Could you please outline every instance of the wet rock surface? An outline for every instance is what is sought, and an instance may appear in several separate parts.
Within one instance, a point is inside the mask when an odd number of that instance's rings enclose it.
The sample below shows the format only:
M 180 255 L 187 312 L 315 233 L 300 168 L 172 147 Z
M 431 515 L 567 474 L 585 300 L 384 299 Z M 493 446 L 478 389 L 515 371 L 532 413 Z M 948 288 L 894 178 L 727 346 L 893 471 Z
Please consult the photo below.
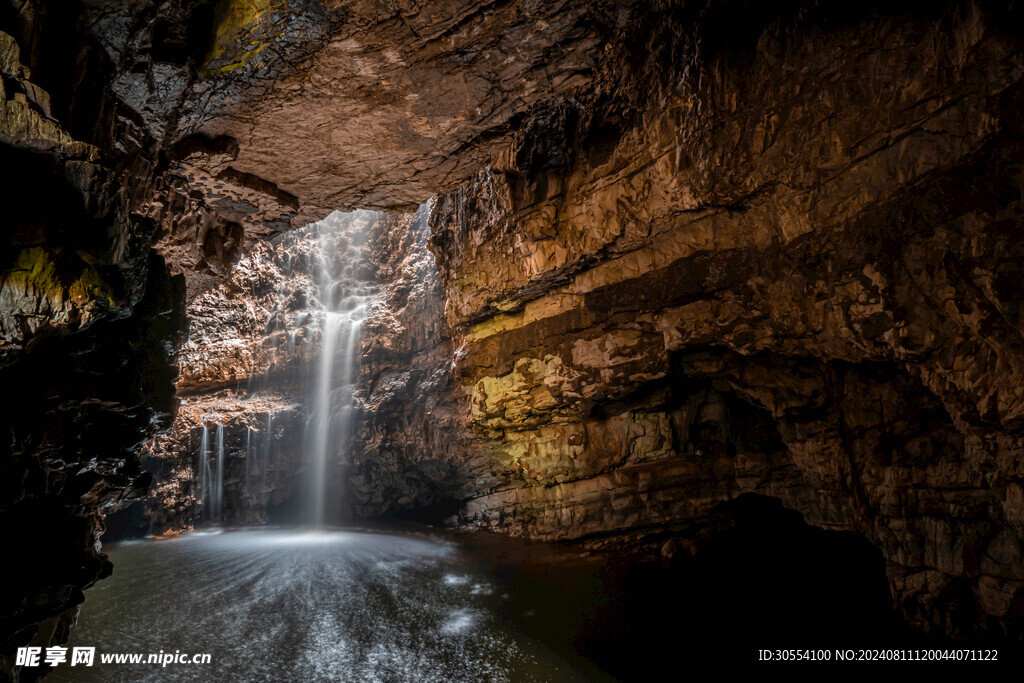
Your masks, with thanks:
M 0 32 L 0 62 L 4 95 L 0 103 L 0 155 L 10 172 L 2 187 L 7 214 L 0 235 L 0 380 L 4 389 L 0 406 L 0 479 L 0 519 L 9 541 L 8 587 L 0 601 L 0 676 L 13 677 L 13 648 L 30 643 L 43 647 L 64 642 L 84 597 L 82 591 L 112 570 L 99 545 L 104 507 L 144 494 L 153 476 L 140 467 L 138 447 L 161 426 L 169 426 L 176 406 L 173 389 L 176 367 L 173 355 L 184 330 L 184 281 L 170 276 L 162 259 L 149 250 L 154 226 L 131 212 L 131 202 L 122 191 L 118 166 L 94 146 L 78 139 L 54 118 L 52 101 L 11 34 Z M 43 187 L 47 192 L 45 200 L 35 201 Z

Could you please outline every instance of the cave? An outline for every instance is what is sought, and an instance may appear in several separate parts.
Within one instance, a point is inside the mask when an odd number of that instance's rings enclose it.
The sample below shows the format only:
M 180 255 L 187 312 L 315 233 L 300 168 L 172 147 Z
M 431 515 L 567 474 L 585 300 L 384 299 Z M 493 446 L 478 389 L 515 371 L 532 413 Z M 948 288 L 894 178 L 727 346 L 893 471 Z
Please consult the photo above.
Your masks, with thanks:
M 0 233 L 0 525 L 8 541 L 0 609 L 0 675 L 9 680 L 647 680 L 694 666 L 761 671 L 808 658 L 818 670 L 871 666 L 997 667 L 1024 661 L 1024 333 L 1021 287 L 1024 258 L 1024 11 L 1016 2 L 830 3 L 807 0 L 562 0 L 453 0 L 10 0 L 0 8 L 0 142 L 6 215 Z

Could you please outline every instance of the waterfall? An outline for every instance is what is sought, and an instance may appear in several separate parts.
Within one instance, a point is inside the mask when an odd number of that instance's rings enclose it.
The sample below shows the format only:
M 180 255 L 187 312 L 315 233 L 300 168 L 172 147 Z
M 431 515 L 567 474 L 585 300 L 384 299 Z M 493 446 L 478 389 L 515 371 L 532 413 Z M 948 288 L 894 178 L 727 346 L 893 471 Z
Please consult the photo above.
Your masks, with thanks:
M 268 411 L 267 415 L 265 439 L 264 450 L 261 459 L 261 470 L 265 470 L 270 462 L 272 443 L 272 432 L 273 412 Z
M 224 474 L 224 439 L 223 424 L 218 424 L 216 434 L 216 479 L 214 487 L 211 497 L 211 518 L 215 521 L 221 521 L 223 510 Z
M 365 263 L 362 254 L 363 231 L 378 215 L 371 212 L 359 211 L 350 214 L 333 214 L 319 224 L 319 258 L 316 263 L 319 286 L 315 300 L 319 305 L 319 310 L 314 312 L 321 322 L 320 346 L 313 383 L 313 392 L 307 444 L 307 462 L 306 521 L 315 526 L 323 526 L 328 520 L 328 489 L 330 482 L 336 481 L 334 469 L 350 436 L 354 416 L 355 384 L 358 378 L 361 328 L 375 294 L 373 286 L 359 277 Z
M 204 421 L 202 432 L 199 451 L 197 456 L 196 465 L 196 473 L 198 493 L 198 498 L 205 512 L 210 499 L 210 471 L 208 454 L 209 450 L 209 433 Z
M 246 475 L 247 485 L 250 479 L 254 478 L 257 473 L 256 463 L 254 461 L 254 455 L 252 451 L 252 428 L 247 422 L 246 427 L 246 449 L 245 453 Z
M 204 420 L 202 428 L 200 446 L 196 461 L 197 492 L 199 501 L 202 505 L 203 515 L 208 522 L 220 522 L 223 512 L 224 470 L 224 433 L 222 424 L 217 426 L 215 441 L 216 454 L 215 459 L 210 444 L 209 430 Z
M 254 323 L 262 324 L 267 353 L 261 357 L 262 369 L 254 362 L 245 395 L 269 394 L 268 407 L 281 399 L 301 405 L 306 424 L 299 441 L 290 432 L 294 413 L 270 410 L 250 418 L 245 442 L 246 467 L 242 484 L 244 494 L 261 506 L 270 488 L 288 485 L 295 494 L 289 503 L 298 515 L 294 521 L 319 527 L 336 520 L 342 484 L 342 475 L 356 415 L 356 387 L 358 383 L 361 331 L 378 294 L 375 269 L 364 255 L 372 226 L 384 216 L 367 210 L 335 214 L 282 236 L 261 257 L 267 270 L 281 276 L 277 294 L 266 294 L 266 317 L 252 313 Z M 223 511 L 223 458 L 220 440 L 215 447 L 218 459 L 206 486 L 207 519 L 220 521 Z M 291 476 L 296 459 L 302 464 L 294 486 L 282 478 Z M 284 450 L 299 447 L 297 455 Z M 265 414 L 265 425 L 258 423 Z M 300 390 L 304 397 L 293 395 Z
M 313 440 L 310 456 L 310 495 L 311 507 L 310 522 L 315 526 L 320 526 L 324 523 L 326 490 L 322 483 L 326 476 L 326 470 L 330 440 L 330 429 L 332 418 L 331 392 L 332 388 L 335 346 L 339 329 L 343 319 L 341 315 L 325 310 L 320 355 L 319 370 L 317 374 L 314 402 L 314 413 L 312 418 Z

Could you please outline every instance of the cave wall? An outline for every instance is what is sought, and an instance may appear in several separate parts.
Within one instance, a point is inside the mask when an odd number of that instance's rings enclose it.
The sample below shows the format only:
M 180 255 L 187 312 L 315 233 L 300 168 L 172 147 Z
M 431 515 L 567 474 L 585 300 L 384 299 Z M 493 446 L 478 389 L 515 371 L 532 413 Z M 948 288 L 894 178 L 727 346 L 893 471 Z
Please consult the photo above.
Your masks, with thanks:
M 380 224 L 369 240 L 369 258 L 382 285 L 382 300 L 363 328 L 358 399 L 360 408 L 352 442 L 345 445 L 344 459 L 346 466 L 340 488 L 342 501 L 354 518 L 409 514 L 418 520 L 439 523 L 479 488 L 478 478 L 489 476 L 466 420 L 466 416 L 451 370 L 454 350 L 451 335 L 443 316 L 444 294 L 433 253 L 427 248 L 430 231 L 428 220 L 434 208 L 432 202 L 420 207 L 411 220 L 396 215 Z
M 148 247 L 156 226 L 132 211 L 132 203 L 121 181 L 121 167 L 98 147 L 73 135 L 55 116 L 62 103 L 40 84 L 32 54 L 17 41 L 18 30 L 5 22 L 0 33 L 0 68 L 4 87 L 0 106 L 0 156 L 8 172 L 2 185 L 5 218 L 0 233 L 0 474 L 0 521 L 7 535 L 7 586 L 0 601 L 0 677 L 13 677 L 13 649 L 30 642 L 43 647 L 64 642 L 84 599 L 83 590 L 112 570 L 100 547 L 103 508 L 144 494 L 152 477 L 139 466 L 138 449 L 159 427 L 170 425 L 176 405 L 172 386 L 178 370 L 173 356 L 183 329 L 184 280 L 170 275 L 162 259 Z M 27 21 L 41 33 L 45 27 Z
M 1021 39 L 992 5 L 952 4 L 925 14 L 892 7 L 851 11 L 781 5 L 737 28 L 724 13 L 666 13 L 635 37 L 630 77 L 649 84 L 648 89 L 604 92 L 608 106 L 596 109 L 567 97 L 537 108 L 491 165 L 460 189 L 437 199 L 430 238 L 446 293 L 446 317 L 456 336 L 456 373 L 496 485 L 480 490 L 454 518 L 456 524 L 548 539 L 586 539 L 590 544 L 659 543 L 707 518 L 724 501 L 750 491 L 778 498 L 820 527 L 858 531 L 882 549 L 895 601 L 906 616 L 924 628 L 962 636 L 997 633 L 1019 637 L 1024 613 L 1020 377 L 1022 356 L 1019 296 L 1021 204 Z

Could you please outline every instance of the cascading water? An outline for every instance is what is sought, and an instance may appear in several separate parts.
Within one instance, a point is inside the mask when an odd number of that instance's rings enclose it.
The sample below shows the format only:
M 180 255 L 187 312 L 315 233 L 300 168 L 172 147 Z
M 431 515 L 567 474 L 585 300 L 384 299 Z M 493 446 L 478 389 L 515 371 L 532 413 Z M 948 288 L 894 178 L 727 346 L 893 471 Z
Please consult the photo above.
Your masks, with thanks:
M 271 457 L 272 437 L 273 413 L 268 411 L 267 416 L 265 432 L 264 447 L 261 459 L 261 471 L 265 469 Z
M 207 522 L 216 523 L 221 521 L 223 513 L 224 467 L 224 433 L 222 423 L 217 426 L 215 441 L 215 451 L 211 449 L 210 442 L 209 430 L 204 421 L 202 429 L 199 452 L 196 459 L 197 495 L 203 507 L 203 516 Z
M 312 312 L 321 320 L 321 343 L 317 361 L 307 446 L 308 466 L 305 518 L 312 526 L 322 526 L 328 520 L 327 489 L 335 474 L 331 471 L 332 459 L 348 443 L 355 411 L 355 383 L 358 378 L 361 327 L 376 293 L 373 285 L 361 277 L 365 264 L 362 252 L 365 228 L 378 216 L 373 212 L 358 211 L 350 214 L 333 214 L 318 225 L 318 257 L 312 265 L 318 269 L 318 288 L 315 299 L 320 310 Z
M 224 470 L 224 433 L 223 424 L 218 424 L 216 434 L 216 478 L 215 487 L 211 497 L 211 505 L 212 519 L 217 522 L 221 521 L 223 512 Z
M 248 297 L 260 305 L 247 308 L 262 344 L 251 356 L 252 370 L 241 400 L 252 408 L 225 421 L 217 404 L 204 417 L 204 440 L 197 463 L 197 494 L 202 504 L 202 522 L 218 524 L 270 520 L 319 526 L 339 521 L 343 470 L 356 416 L 361 330 L 379 294 L 375 270 L 363 253 L 384 213 L 358 211 L 350 213 L 335 213 L 320 221 L 282 236 L 250 256 L 245 266 L 278 282 L 277 292 L 260 290 L 262 280 L 253 282 Z M 225 486 L 232 505 L 225 510 Z M 243 452 L 241 428 L 246 428 Z M 225 459 L 225 435 L 230 443 Z
M 199 500 L 204 504 L 204 512 L 207 503 L 210 499 L 210 470 L 208 452 L 209 454 L 209 432 L 204 422 L 202 429 L 199 451 L 196 460 L 196 471 L 198 494 Z

